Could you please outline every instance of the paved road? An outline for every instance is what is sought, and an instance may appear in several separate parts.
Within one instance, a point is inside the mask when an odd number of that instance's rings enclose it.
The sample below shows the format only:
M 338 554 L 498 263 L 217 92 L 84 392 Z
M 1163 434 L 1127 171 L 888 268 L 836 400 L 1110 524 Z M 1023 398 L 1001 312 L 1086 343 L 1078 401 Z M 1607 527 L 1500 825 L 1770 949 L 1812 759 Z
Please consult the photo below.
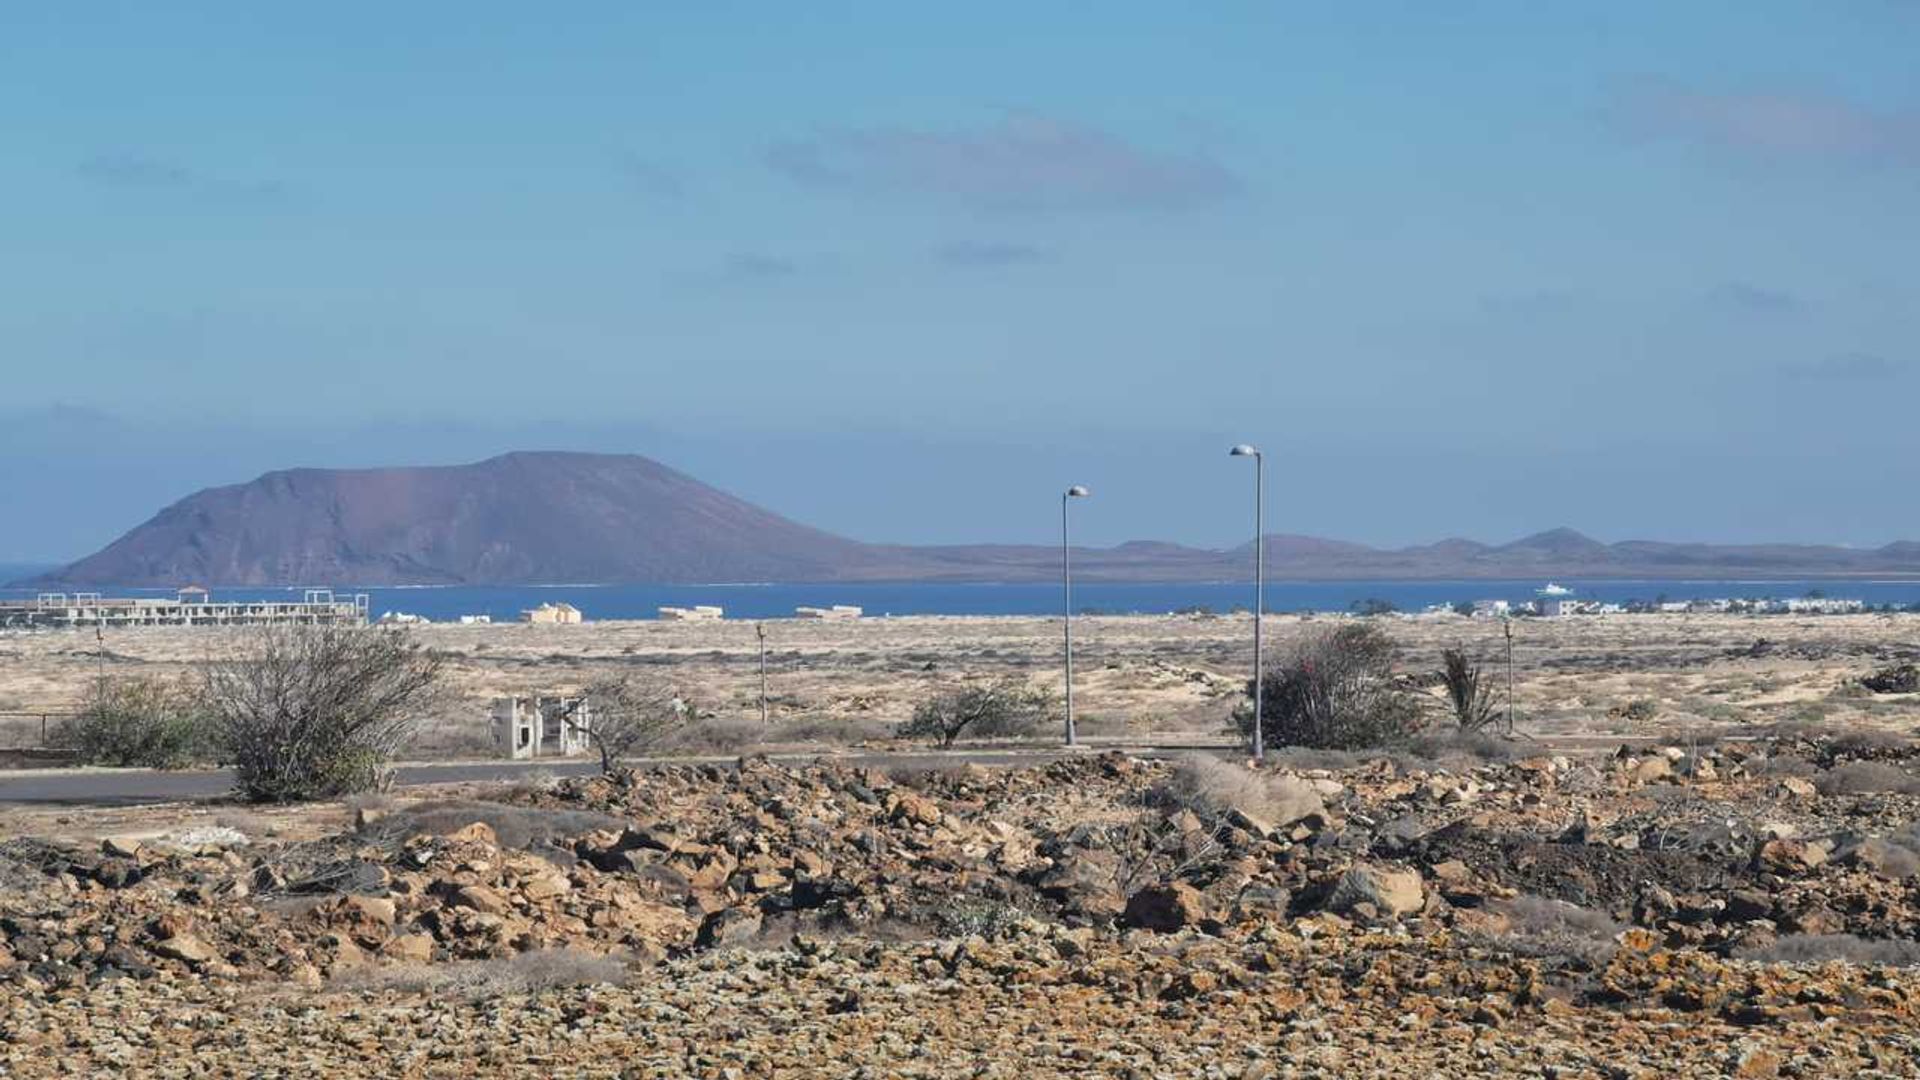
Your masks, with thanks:
M 174 771 L 70 769 L 0 772 L 0 805 L 127 806 L 214 798 L 230 792 L 234 783 L 231 770 Z M 849 765 L 890 768 L 939 768 L 971 763 L 994 767 L 1036 764 L 1064 756 L 1070 751 L 1038 749 L 1009 751 L 975 750 L 824 755 L 816 754 L 770 755 L 775 761 L 806 762 L 824 758 Z M 563 776 L 589 774 L 598 770 L 592 761 L 496 762 L 403 765 L 396 779 L 400 786 L 513 779 L 534 771 Z M 644 759 L 635 764 L 688 763 L 734 764 L 736 757 Z M 1209 747 L 1125 747 L 1129 753 L 1147 756 Z

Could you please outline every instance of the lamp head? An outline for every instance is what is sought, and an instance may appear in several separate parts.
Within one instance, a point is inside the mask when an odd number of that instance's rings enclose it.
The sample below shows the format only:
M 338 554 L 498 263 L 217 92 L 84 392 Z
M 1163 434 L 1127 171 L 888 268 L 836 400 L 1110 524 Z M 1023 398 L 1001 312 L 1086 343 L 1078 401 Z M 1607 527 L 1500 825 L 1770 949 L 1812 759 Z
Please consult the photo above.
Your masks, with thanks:
M 1065 497 L 1082 498 L 1090 496 L 1090 491 L 1087 487 L 1079 485 L 1072 485 L 1065 492 Z
M 1230 456 L 1243 457 L 1256 457 L 1260 456 L 1260 450 L 1249 444 L 1239 444 L 1232 447 L 1229 452 Z

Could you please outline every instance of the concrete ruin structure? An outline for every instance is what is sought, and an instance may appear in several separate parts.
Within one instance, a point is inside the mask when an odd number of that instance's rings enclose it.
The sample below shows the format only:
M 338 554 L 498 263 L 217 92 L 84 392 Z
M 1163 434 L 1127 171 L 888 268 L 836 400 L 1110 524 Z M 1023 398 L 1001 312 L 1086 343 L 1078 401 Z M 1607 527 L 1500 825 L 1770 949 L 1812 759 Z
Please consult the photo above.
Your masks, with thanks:
M 306 589 L 302 600 L 215 600 L 206 589 L 191 587 L 179 590 L 173 598 L 111 598 L 96 592 L 44 592 L 30 600 L 0 600 L 0 627 L 56 628 L 162 626 L 223 626 L 283 624 L 322 625 L 342 624 L 361 625 L 368 623 L 368 595 L 337 596 L 330 589 Z
M 579 697 L 550 696 L 516 697 L 496 698 L 492 707 L 493 733 L 496 747 L 508 758 L 517 760 L 580 755 L 590 751 L 592 718 L 589 702 Z
M 850 605 L 834 605 L 829 607 L 800 606 L 795 608 L 795 616 L 799 618 L 831 620 L 858 619 L 864 615 L 862 607 Z
M 718 606 L 701 605 L 689 607 L 662 606 L 657 609 L 658 617 L 663 620 L 680 621 L 716 621 L 724 618 L 724 609 Z
M 581 611 L 569 603 L 560 602 L 556 603 L 543 603 L 535 608 L 521 611 L 521 621 L 529 624 L 562 625 L 578 624 L 584 621 Z

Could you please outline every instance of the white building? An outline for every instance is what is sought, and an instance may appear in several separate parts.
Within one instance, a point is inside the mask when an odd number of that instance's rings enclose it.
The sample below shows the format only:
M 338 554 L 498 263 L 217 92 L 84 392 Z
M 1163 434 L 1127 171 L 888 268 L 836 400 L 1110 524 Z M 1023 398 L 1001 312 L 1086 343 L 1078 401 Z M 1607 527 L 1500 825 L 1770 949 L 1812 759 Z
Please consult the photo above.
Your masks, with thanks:
M 809 619 L 857 619 L 863 616 L 863 610 L 860 606 L 844 605 L 834 605 L 826 608 L 806 606 L 795 607 L 795 617 Z
M 520 621 L 532 624 L 578 624 L 584 621 L 581 611 L 572 605 L 564 602 L 558 603 L 543 603 L 536 608 L 522 611 Z
M 1472 616 L 1477 617 L 1487 618 L 1494 617 L 1502 617 L 1510 614 L 1510 605 L 1508 601 L 1503 599 L 1484 599 L 1474 601 L 1472 605 Z
M 552 756 L 570 756 L 590 750 L 591 713 L 588 702 L 579 697 L 510 697 L 496 699 L 492 707 L 493 733 L 496 746 L 510 759 L 527 759 Z
M 674 621 L 712 621 L 724 619 L 724 609 L 717 606 L 700 605 L 689 607 L 662 606 L 657 609 L 658 619 Z

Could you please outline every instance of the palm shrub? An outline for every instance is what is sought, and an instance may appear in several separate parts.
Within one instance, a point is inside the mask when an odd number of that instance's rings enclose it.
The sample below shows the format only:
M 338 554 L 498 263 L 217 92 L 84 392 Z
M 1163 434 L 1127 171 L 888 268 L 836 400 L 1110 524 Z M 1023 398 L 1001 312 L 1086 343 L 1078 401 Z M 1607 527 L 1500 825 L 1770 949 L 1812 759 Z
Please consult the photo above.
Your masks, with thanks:
M 1495 719 L 1497 707 L 1493 682 L 1479 664 L 1473 662 L 1463 650 L 1448 647 L 1442 654 L 1441 684 L 1447 705 L 1459 729 L 1463 732 L 1480 732 Z

